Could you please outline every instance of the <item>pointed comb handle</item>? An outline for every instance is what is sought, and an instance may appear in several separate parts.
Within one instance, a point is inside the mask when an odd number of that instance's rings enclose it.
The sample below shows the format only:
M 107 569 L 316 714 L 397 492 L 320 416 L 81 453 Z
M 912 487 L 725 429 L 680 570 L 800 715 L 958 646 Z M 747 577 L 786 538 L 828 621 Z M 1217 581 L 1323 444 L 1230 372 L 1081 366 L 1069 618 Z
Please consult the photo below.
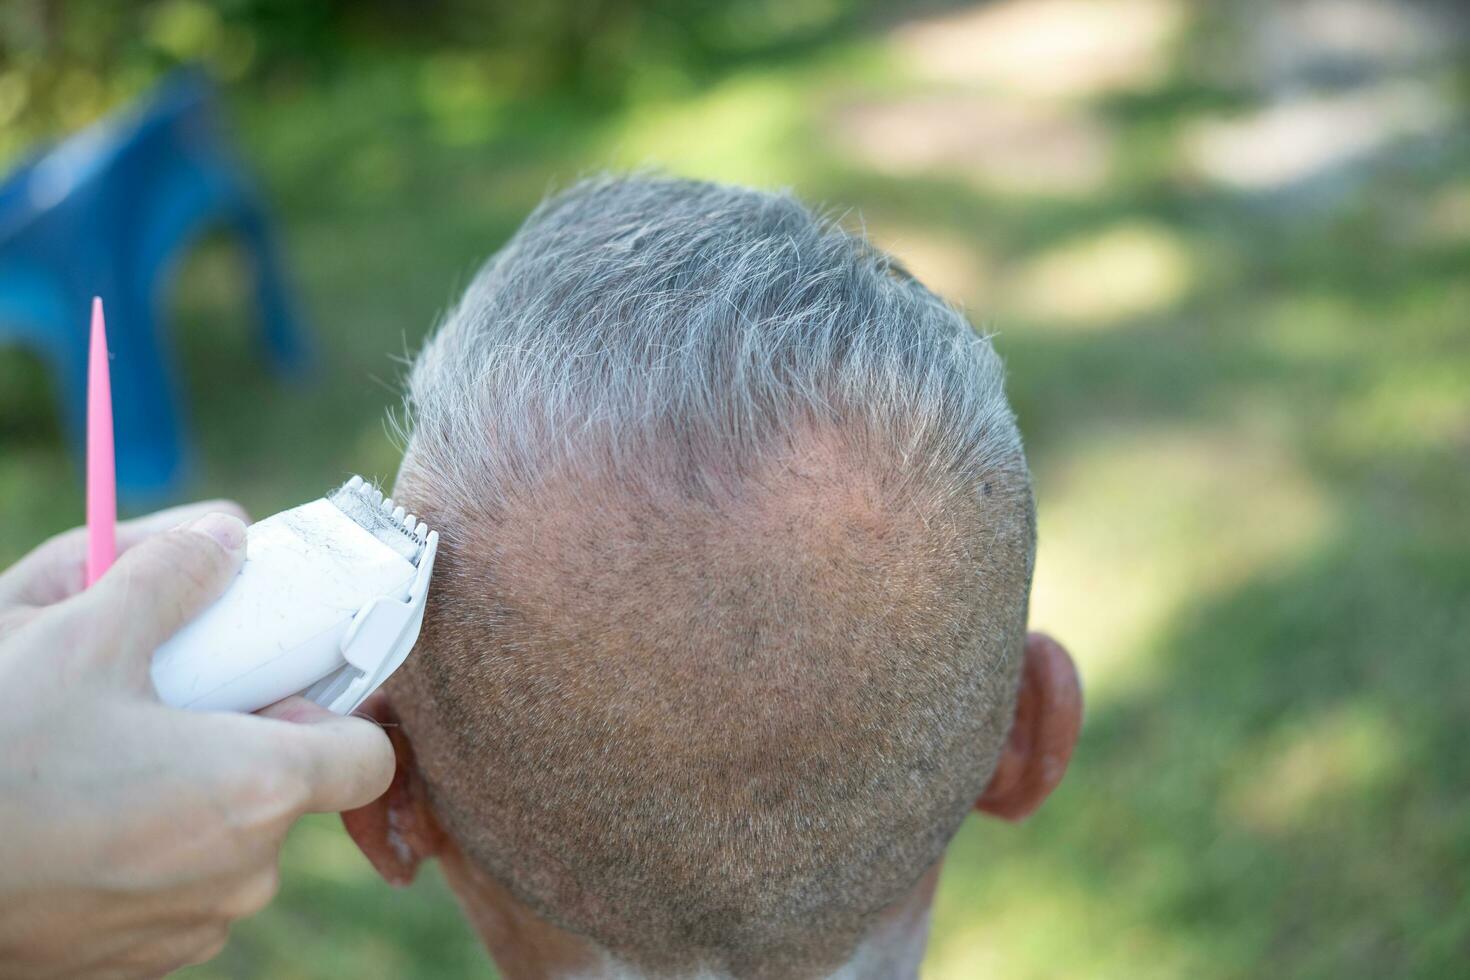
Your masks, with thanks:
M 113 422 L 109 367 L 103 309 L 100 297 L 95 297 L 92 306 L 88 380 L 87 427 L 86 503 L 88 542 L 86 569 L 86 586 L 92 585 L 113 563 L 116 553 L 116 487 Z

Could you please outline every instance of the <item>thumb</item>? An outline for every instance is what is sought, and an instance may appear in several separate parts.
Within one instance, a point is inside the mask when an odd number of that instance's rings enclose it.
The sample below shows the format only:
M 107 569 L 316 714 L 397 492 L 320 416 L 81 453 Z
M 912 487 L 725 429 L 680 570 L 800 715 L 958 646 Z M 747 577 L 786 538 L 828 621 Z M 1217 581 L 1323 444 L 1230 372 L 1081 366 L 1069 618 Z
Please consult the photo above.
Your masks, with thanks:
M 258 716 L 292 724 L 283 734 L 281 744 L 308 788 L 308 809 L 315 812 L 336 812 L 360 807 L 379 797 L 387 790 L 395 771 L 395 750 L 385 732 L 374 721 L 357 717 L 342 717 L 303 698 L 293 696 L 259 711 Z
M 245 525 L 236 516 L 212 512 L 165 533 L 154 536 L 127 550 L 93 587 L 64 605 L 80 604 L 93 627 L 93 649 L 100 654 L 115 655 L 146 664 L 153 651 L 222 594 L 237 573 L 245 555 Z

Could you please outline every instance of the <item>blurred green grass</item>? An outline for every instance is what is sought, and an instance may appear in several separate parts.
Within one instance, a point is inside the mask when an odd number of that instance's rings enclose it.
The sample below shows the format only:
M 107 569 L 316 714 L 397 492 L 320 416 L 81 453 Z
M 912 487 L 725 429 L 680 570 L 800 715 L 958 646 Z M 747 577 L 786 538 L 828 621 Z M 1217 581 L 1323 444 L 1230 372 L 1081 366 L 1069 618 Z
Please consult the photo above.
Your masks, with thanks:
M 1470 685 L 1470 77 L 1455 49 L 1317 77 L 1328 100 L 1283 129 L 1230 130 L 1295 104 L 1298 93 L 1259 52 L 1262 5 L 1196 7 L 1156 0 L 1118 1 L 1123 70 L 1078 80 L 1075 50 L 1058 62 L 952 57 L 954 36 L 981 52 L 1007 31 L 1060 32 L 1054 1 L 1014 0 L 896 18 L 809 3 L 793 29 L 763 4 L 733 5 L 721 15 L 794 39 L 750 53 L 700 51 L 695 67 L 668 57 L 622 72 L 616 92 L 506 82 L 501 61 L 438 37 L 384 32 L 335 41 L 328 68 L 285 57 L 238 74 L 226 89 L 241 141 L 273 198 L 322 354 L 318 372 L 301 383 L 281 383 L 255 360 L 238 259 L 223 242 L 192 256 L 173 295 L 174 326 L 197 453 L 188 496 L 229 495 L 261 515 L 316 495 L 352 471 L 392 480 L 398 454 L 383 424 L 407 353 L 543 192 L 598 167 L 655 164 L 689 175 L 793 187 L 807 199 L 842 208 L 997 337 L 1036 476 L 1042 532 L 1033 620 L 1073 646 L 1089 689 L 1089 717 L 1071 774 L 1050 805 L 1022 827 L 972 821 L 958 838 L 942 882 L 927 977 L 1459 977 L 1470 952 L 1470 766 L 1462 743 Z M 193 977 L 458 976 L 492 972 L 432 868 L 407 892 L 382 886 L 330 817 L 307 820 L 288 842 L 282 898 Z M 0 562 L 81 516 L 80 475 L 60 436 L 47 381 L 22 353 L 0 351 Z M 1325 112 L 1327 140 L 1369 127 L 1366 151 L 1301 157 L 1284 136 L 1309 131 Z M 1285 180 L 1270 167 L 1305 158 Z

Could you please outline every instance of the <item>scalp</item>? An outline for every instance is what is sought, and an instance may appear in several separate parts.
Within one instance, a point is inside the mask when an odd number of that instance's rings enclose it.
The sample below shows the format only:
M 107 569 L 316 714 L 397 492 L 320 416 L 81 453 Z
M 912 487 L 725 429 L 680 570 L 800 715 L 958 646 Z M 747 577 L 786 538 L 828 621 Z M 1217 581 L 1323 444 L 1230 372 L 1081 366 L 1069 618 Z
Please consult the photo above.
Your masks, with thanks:
M 493 525 L 437 514 L 427 491 L 413 505 L 448 530 L 420 653 L 403 669 L 403 719 L 440 812 L 469 854 L 540 912 L 639 960 L 656 950 L 697 949 L 728 964 L 740 949 L 815 957 L 837 954 L 813 946 L 809 926 L 820 918 L 824 943 L 841 950 L 932 863 L 980 790 L 1000 741 L 1014 663 L 990 658 L 992 646 L 1017 642 L 1025 613 L 1015 609 L 1029 574 L 1029 490 L 995 481 L 989 496 L 963 503 L 917 494 L 831 432 L 791 441 L 720 499 L 695 499 L 669 488 L 550 485 Z

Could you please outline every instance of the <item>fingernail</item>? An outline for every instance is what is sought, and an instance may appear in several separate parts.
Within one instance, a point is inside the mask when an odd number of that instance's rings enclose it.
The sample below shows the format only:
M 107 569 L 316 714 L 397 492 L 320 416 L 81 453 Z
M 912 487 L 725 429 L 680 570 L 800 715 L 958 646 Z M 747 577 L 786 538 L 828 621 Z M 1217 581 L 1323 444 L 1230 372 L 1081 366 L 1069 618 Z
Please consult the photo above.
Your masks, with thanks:
M 239 549 L 244 543 L 246 534 L 245 525 L 236 517 L 223 513 L 208 513 L 187 525 L 190 531 L 204 534 L 212 538 L 223 547 L 231 551 Z

